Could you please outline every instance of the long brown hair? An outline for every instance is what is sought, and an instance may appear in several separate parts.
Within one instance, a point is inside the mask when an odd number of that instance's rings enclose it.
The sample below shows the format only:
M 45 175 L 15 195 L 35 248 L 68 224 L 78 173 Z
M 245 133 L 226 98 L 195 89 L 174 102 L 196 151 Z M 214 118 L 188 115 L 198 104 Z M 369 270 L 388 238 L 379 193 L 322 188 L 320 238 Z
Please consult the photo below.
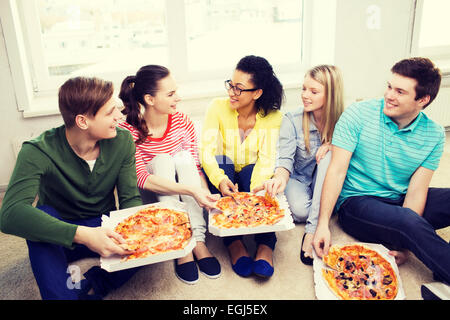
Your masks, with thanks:
M 158 90 L 158 82 L 170 74 L 169 70 L 165 67 L 157 65 L 148 65 L 140 68 L 136 74 L 125 78 L 122 83 L 119 97 L 122 101 L 125 107 L 126 108 L 122 111 L 126 116 L 126 121 L 138 130 L 139 134 L 139 138 L 136 143 L 141 143 L 148 137 L 148 128 L 143 117 L 142 107 L 146 107 L 144 96 L 148 94 L 155 96 Z
M 343 111 L 344 107 L 344 93 L 342 76 L 340 70 L 336 66 L 330 65 L 319 65 L 309 70 L 306 74 L 316 81 L 322 84 L 324 87 L 325 92 L 324 113 L 325 124 L 321 133 L 321 144 L 331 142 L 335 125 Z M 309 128 L 312 115 L 312 112 L 304 112 L 303 117 L 303 128 L 305 144 L 307 151 L 310 152 Z

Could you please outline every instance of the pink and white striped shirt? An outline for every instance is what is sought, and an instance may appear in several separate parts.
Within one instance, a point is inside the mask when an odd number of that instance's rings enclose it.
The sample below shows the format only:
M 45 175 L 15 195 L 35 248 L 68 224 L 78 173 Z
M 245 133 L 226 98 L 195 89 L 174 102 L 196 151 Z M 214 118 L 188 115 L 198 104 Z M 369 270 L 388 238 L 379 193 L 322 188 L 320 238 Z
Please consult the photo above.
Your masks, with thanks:
M 137 182 L 138 188 L 143 188 L 146 180 L 150 174 L 146 169 L 146 165 L 151 162 L 156 155 L 163 154 L 168 154 L 172 156 L 183 150 L 190 152 L 197 166 L 200 176 L 202 173 L 198 153 L 198 146 L 197 137 L 194 125 L 187 115 L 177 111 L 176 113 L 169 115 L 167 127 L 162 137 L 156 138 L 147 137 L 145 141 L 136 145 L 136 162 Z M 137 129 L 125 121 L 119 124 L 119 127 L 126 129 L 130 132 L 135 142 L 139 139 L 139 134 Z

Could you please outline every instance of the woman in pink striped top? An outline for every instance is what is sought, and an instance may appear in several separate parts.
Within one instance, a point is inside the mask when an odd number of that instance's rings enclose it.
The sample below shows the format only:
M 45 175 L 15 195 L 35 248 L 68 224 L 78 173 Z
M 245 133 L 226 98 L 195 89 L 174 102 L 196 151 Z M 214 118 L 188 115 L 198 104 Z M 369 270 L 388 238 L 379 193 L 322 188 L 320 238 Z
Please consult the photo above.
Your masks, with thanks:
M 159 201 L 180 200 L 186 204 L 190 217 L 194 237 L 197 241 L 197 245 L 191 253 L 175 262 L 175 271 L 178 278 L 187 283 L 192 284 L 198 281 L 198 274 L 197 263 L 200 271 L 210 278 L 216 278 L 220 276 L 221 269 L 218 260 L 212 256 L 205 244 L 206 223 L 203 214 L 203 208 L 212 208 L 217 198 L 210 193 L 199 163 L 196 132 L 192 121 L 184 114 L 176 110 L 176 106 L 180 99 L 176 92 L 176 84 L 168 69 L 162 66 L 154 65 L 150 65 L 140 68 L 136 75 L 126 77 L 122 83 L 121 90 L 119 95 L 125 106 L 126 121 L 118 125 L 130 131 L 136 144 L 136 161 L 137 181 L 144 203 L 152 202 L 148 197 L 149 192 L 156 193 Z

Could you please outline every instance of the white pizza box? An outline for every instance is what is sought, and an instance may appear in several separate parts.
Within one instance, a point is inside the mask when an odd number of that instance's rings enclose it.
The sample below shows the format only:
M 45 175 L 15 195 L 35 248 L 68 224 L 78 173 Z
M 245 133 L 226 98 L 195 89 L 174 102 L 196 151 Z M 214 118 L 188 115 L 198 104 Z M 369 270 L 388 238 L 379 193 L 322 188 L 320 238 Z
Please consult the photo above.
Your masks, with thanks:
M 101 268 L 109 272 L 117 271 L 165 261 L 184 257 L 194 249 L 196 245 L 196 240 L 192 237 L 185 248 L 164 253 L 151 255 L 143 258 L 138 258 L 124 261 L 122 256 L 114 255 L 106 258 L 102 257 L 100 259 L 100 264 Z M 124 219 L 140 210 L 151 206 L 154 207 L 175 209 L 181 211 L 186 211 L 184 202 L 175 201 L 167 201 L 149 204 L 115 211 L 111 211 L 109 217 L 106 215 L 102 215 L 102 227 L 106 227 L 112 230 Z
M 321 258 L 318 257 L 313 249 L 313 266 L 315 289 L 316 296 L 318 300 L 340 300 L 328 286 L 325 280 L 322 275 L 322 269 L 325 265 Z M 384 246 L 380 244 L 369 243 L 355 242 L 356 243 L 340 244 L 337 245 L 344 245 L 357 244 L 366 246 L 376 251 L 384 257 L 390 263 L 393 268 L 398 280 L 399 289 L 395 300 L 405 300 L 405 295 L 397 264 L 394 257 L 388 254 L 389 250 Z
M 280 208 L 284 209 L 285 215 L 282 219 L 273 225 L 265 225 L 253 227 L 229 228 L 220 228 L 214 225 L 213 224 L 213 216 L 221 211 L 217 209 L 210 209 L 208 222 L 209 226 L 209 232 L 214 235 L 221 237 L 231 236 L 238 235 L 257 234 L 262 233 L 280 231 L 284 231 L 292 229 L 295 227 L 289 207 L 287 200 L 284 194 L 278 194 L 276 197 L 277 201 L 279 202 Z M 255 194 L 260 195 L 264 195 L 265 191 L 263 190 Z

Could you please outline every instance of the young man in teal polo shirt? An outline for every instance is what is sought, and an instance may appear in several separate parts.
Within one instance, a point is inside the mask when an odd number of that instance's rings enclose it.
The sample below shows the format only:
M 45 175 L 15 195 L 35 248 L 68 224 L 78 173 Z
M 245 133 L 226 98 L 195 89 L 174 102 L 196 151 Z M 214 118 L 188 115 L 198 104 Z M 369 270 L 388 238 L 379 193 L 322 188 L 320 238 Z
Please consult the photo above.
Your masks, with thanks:
M 116 127 L 123 114 L 116 107 L 112 83 L 101 79 L 77 77 L 66 81 L 59 90 L 59 106 L 65 125 L 44 132 L 38 137 L 23 144 L 5 195 L 0 213 L 0 226 L 2 232 L 13 234 L 26 239 L 29 250 L 30 263 L 43 299 L 80 299 L 101 298 L 111 290 L 117 288 L 126 281 L 135 273 L 135 269 L 109 273 L 96 266 L 85 272 L 85 280 L 72 284 L 68 270 L 68 263 L 86 257 L 108 256 L 114 254 L 124 255 L 128 253 L 119 245 L 125 241 L 115 232 L 101 227 L 101 215 L 116 209 L 114 191 L 116 187 L 120 209 L 142 205 L 137 185 L 135 165 L 135 145 L 129 132 Z M 32 204 L 37 194 L 39 198 L 36 208 Z M 88 295 L 89 291 L 93 291 L 94 295 Z
M 392 73 L 383 99 L 365 101 L 353 104 L 346 109 L 336 125 L 332 141 L 332 159 L 325 180 L 322 194 L 319 220 L 313 243 L 316 252 L 320 257 L 327 253 L 330 245 L 329 220 L 333 211 L 337 210 L 339 222 L 345 231 L 361 241 L 381 243 L 389 247 L 398 264 L 404 263 L 410 250 L 427 266 L 432 270 L 436 278 L 443 282 L 441 289 L 448 291 L 450 282 L 450 244 L 437 235 L 434 230 L 450 226 L 450 188 L 428 188 L 434 172 L 438 167 L 445 143 L 444 129 L 427 117 L 422 111 L 426 107 L 434 100 L 439 90 L 441 78 L 440 72 L 428 58 L 409 58 L 396 63 L 391 69 Z

